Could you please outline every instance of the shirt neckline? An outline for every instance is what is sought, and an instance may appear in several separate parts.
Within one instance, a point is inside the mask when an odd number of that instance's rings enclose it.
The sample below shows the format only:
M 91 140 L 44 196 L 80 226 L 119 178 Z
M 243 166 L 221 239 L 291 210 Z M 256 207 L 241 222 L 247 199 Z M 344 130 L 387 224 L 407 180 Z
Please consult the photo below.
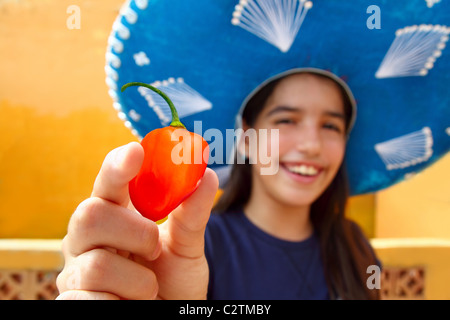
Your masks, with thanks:
M 237 214 L 239 219 L 243 224 L 246 229 L 269 244 L 290 249 L 296 249 L 296 250 L 308 248 L 317 240 L 317 236 L 315 231 L 307 238 L 303 240 L 299 241 L 292 241 L 279 238 L 268 233 L 257 226 L 251 221 L 247 217 L 242 209 L 237 212 Z

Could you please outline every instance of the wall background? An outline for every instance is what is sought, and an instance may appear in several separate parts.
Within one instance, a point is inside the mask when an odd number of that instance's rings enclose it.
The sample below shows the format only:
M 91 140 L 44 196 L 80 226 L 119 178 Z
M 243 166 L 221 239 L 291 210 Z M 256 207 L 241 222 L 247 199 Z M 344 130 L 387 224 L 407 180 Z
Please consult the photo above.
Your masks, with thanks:
M 109 150 L 136 139 L 123 124 L 112 107 L 112 101 L 107 92 L 104 69 L 107 41 L 113 22 L 119 11 L 122 0 L 69 1 L 64 0 L 0 0 L 0 223 L 0 238 L 23 237 L 60 238 L 64 236 L 68 220 L 78 203 L 90 195 L 93 182 L 103 160 Z M 81 8 L 81 29 L 67 29 L 66 20 L 71 15 L 66 13 L 67 7 L 74 4 Z
M 63 238 L 70 216 L 80 202 L 90 195 L 93 182 L 107 152 L 115 147 L 137 140 L 118 118 L 107 91 L 104 68 L 107 40 L 113 23 L 124 0 L 0 0 L 0 238 Z M 358 221 L 370 237 L 431 237 L 450 238 L 450 154 L 429 169 L 407 181 L 373 195 L 360 196 L 351 199 L 349 206 L 349 216 Z M 70 30 L 65 23 L 70 15 L 66 11 L 71 4 L 81 8 L 81 28 Z
M 448 152 L 447 155 L 432 166 L 414 177 L 408 181 L 403 182 L 377 193 L 376 200 L 375 233 L 378 238 L 408 238 L 412 237 L 425 238 L 441 238 L 450 239 L 450 155 Z

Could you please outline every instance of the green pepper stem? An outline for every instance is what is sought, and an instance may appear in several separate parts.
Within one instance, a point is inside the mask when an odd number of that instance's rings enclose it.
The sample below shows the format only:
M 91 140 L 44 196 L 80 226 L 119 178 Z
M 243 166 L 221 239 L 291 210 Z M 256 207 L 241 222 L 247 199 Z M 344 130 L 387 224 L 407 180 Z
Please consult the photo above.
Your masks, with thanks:
M 155 92 L 161 96 L 167 103 L 168 104 L 171 111 L 172 117 L 172 121 L 169 126 L 176 127 L 186 128 L 182 123 L 179 118 L 177 111 L 173 103 L 167 95 L 163 92 L 157 88 L 154 87 L 148 84 L 140 82 L 131 82 L 122 86 L 121 91 L 122 92 L 127 88 L 131 86 L 142 86 L 147 88 Z

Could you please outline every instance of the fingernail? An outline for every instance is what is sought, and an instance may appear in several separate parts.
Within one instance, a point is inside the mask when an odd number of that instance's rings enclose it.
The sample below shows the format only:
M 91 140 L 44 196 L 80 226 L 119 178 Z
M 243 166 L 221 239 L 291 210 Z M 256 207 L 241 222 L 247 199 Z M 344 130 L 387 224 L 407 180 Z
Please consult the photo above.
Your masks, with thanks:
M 121 167 L 123 163 L 126 156 L 126 145 L 124 146 L 122 146 L 116 149 L 115 152 L 114 156 L 113 161 L 116 167 Z

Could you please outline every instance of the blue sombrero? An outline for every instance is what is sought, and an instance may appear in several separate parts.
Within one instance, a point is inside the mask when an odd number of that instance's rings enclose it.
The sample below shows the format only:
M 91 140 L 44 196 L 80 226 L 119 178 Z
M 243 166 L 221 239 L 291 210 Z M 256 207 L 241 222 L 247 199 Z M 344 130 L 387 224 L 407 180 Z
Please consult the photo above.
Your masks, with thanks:
M 210 129 L 220 130 L 225 137 L 226 129 L 234 129 L 239 109 L 247 96 L 265 80 L 289 69 L 306 67 L 326 70 L 342 78 L 351 89 L 358 105 L 357 119 L 348 142 L 347 164 L 352 195 L 373 192 L 387 187 L 429 166 L 450 150 L 450 49 L 445 48 L 450 32 L 450 1 L 426 0 L 393 1 L 383 0 L 282 0 L 199 0 L 195 1 L 175 0 L 133 0 L 125 2 L 114 24 L 108 43 L 106 58 L 107 83 L 116 108 L 127 126 L 140 138 L 153 129 L 167 125 L 170 121 L 170 111 L 161 98 L 146 88 L 136 87 L 120 93 L 121 86 L 129 82 L 138 81 L 153 84 L 169 95 L 178 109 L 181 120 L 190 131 L 197 131 L 200 120 L 202 133 Z M 231 150 L 217 150 L 210 167 L 219 173 L 228 169 L 227 158 Z

